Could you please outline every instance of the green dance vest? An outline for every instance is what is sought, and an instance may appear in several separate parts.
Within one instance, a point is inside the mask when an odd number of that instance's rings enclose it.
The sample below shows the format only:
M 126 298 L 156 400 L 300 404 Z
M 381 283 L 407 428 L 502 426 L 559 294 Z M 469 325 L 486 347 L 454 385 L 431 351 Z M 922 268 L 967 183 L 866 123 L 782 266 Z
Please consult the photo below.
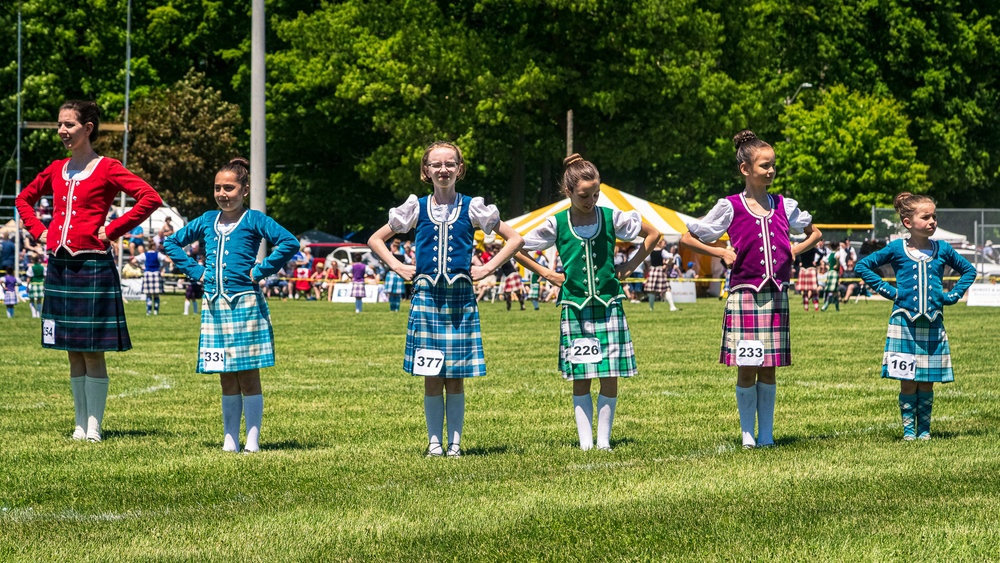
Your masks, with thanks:
M 614 261 L 616 236 L 613 221 L 613 209 L 598 206 L 598 228 L 596 234 L 590 239 L 580 237 L 572 228 L 568 209 L 555 215 L 557 228 L 556 247 L 561 258 L 566 279 L 560 291 L 560 303 L 569 304 L 581 308 L 593 299 L 607 305 L 624 295 L 620 284 L 615 275 Z

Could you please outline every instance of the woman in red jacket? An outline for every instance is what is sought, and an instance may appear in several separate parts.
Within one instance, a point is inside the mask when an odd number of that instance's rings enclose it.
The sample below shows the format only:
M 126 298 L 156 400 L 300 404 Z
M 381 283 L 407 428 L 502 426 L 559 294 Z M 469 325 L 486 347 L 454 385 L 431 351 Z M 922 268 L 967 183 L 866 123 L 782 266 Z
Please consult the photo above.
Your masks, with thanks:
M 16 197 L 16 207 L 29 233 L 45 245 L 50 256 L 45 280 L 42 340 L 42 347 L 68 351 L 71 381 L 76 417 L 75 440 L 101 441 L 101 428 L 108 385 L 105 351 L 125 351 L 131 348 L 125 317 L 119 279 L 110 243 L 138 225 L 162 204 L 160 197 L 148 184 L 125 169 L 119 161 L 98 155 L 90 144 L 98 137 L 99 109 L 95 103 L 87 101 L 67 101 L 59 109 L 58 133 L 71 158 L 54 161 Z M 123 190 L 137 201 L 129 212 L 105 225 L 105 219 L 115 197 Z M 51 196 L 54 203 L 54 214 L 48 228 L 34 215 L 33 206 L 43 196 Z

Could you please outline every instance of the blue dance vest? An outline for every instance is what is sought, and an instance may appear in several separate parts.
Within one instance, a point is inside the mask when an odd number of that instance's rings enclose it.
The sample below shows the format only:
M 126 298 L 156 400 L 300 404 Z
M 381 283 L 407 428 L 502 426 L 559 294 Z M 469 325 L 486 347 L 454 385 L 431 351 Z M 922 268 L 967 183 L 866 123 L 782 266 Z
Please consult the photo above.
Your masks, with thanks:
M 446 222 L 435 221 L 430 215 L 431 195 L 419 199 L 419 215 L 415 230 L 416 279 L 425 278 L 435 285 L 444 275 L 444 280 L 450 285 L 460 278 L 466 278 L 471 282 L 471 262 L 473 251 L 475 230 L 468 212 L 472 197 L 457 194 L 458 208 Z

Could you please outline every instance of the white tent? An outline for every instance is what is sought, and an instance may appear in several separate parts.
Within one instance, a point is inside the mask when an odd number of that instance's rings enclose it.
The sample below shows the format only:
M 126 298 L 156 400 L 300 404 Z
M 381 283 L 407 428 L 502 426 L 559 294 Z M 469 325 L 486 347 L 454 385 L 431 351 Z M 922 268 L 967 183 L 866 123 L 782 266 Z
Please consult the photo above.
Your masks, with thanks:
M 623 211 L 637 210 L 644 220 L 659 230 L 667 242 L 677 242 L 683 233 L 687 231 L 685 224 L 693 218 L 606 185 L 602 183 L 600 196 L 597 205 Z M 569 208 L 571 201 L 567 198 L 560 201 L 515 218 L 506 221 L 514 230 L 523 235 L 539 225 L 552 215 Z

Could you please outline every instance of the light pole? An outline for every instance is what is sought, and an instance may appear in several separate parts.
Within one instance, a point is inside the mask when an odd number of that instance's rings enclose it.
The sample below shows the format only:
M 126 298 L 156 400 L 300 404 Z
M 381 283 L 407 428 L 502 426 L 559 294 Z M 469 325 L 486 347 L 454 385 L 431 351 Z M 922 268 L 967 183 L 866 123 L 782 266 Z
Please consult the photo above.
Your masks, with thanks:
M 791 105 L 795 100 L 802 89 L 812 88 L 814 84 L 807 82 L 802 82 L 799 86 L 795 92 L 792 96 L 784 100 L 785 105 Z

